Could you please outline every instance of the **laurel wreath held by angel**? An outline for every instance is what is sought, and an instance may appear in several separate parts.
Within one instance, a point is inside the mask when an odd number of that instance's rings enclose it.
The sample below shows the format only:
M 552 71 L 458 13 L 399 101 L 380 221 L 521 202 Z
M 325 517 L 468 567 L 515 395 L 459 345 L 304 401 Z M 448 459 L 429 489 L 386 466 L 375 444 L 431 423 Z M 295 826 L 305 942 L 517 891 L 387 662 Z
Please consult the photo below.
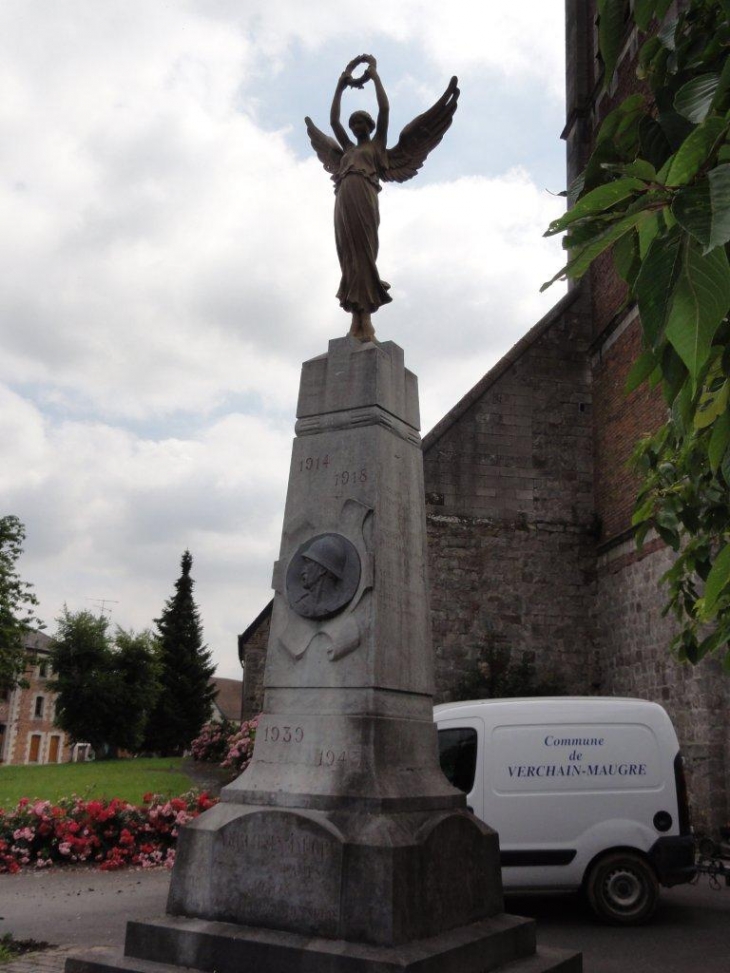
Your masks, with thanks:
M 371 341 L 375 335 L 370 315 L 392 300 L 388 293 L 390 285 L 381 279 L 377 270 L 379 214 L 378 197 L 381 182 L 403 182 L 415 176 L 430 152 L 441 140 L 452 122 L 459 95 L 456 77 L 452 78 L 445 92 L 434 105 L 407 125 L 393 148 L 386 148 L 389 117 L 389 102 L 378 72 L 375 58 L 370 55 L 361 55 L 350 62 L 338 80 L 331 108 L 330 123 L 337 142 L 318 129 L 308 116 L 305 120 L 310 141 L 317 155 L 334 182 L 336 195 L 334 217 L 336 246 L 342 274 L 337 296 L 343 309 L 353 315 L 349 335 L 363 341 Z M 351 140 L 340 121 L 342 93 L 347 87 L 362 88 L 367 81 L 373 81 L 379 110 L 376 123 L 367 111 L 354 111 L 349 120 L 349 127 L 355 139 Z M 358 78 L 353 77 L 353 72 L 360 63 L 368 65 Z

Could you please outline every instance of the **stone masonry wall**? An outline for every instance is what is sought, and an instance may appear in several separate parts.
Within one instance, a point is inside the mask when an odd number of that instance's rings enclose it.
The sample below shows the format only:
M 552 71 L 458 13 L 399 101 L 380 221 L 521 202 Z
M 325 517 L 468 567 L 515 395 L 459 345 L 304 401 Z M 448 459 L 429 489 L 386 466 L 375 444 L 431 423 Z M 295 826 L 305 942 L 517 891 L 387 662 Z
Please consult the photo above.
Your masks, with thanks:
M 500 522 L 495 520 L 430 514 L 428 518 L 429 563 L 435 665 L 436 703 L 452 699 L 461 681 L 473 672 L 485 642 L 509 651 L 514 662 L 525 653 L 540 677 L 558 677 L 571 692 L 585 695 L 594 689 L 597 676 L 592 640 L 589 597 L 593 587 L 593 545 L 581 529 L 571 525 L 546 524 L 539 528 L 523 521 Z
M 245 641 L 242 647 L 244 663 L 242 716 L 244 720 L 250 719 L 260 713 L 263 707 L 263 685 L 266 656 L 270 627 L 271 608 L 269 604 L 260 615 L 256 622 L 251 627 L 249 636 L 245 638 L 246 633 L 240 638 Z
M 588 692 L 595 679 L 591 609 L 594 550 L 593 533 L 591 389 L 587 360 L 588 322 L 574 293 L 563 299 L 424 439 L 424 459 L 429 538 L 429 562 L 438 699 L 449 698 L 463 677 L 476 666 L 479 652 L 488 638 L 511 649 L 514 662 L 525 652 L 535 661 L 538 675 L 564 673 L 573 692 Z
M 631 539 L 599 557 L 597 592 L 598 648 L 603 676 L 600 692 L 610 695 L 624 695 L 650 699 L 660 703 L 668 711 L 677 731 L 686 767 L 695 828 L 699 831 L 714 831 L 730 819 L 730 807 L 727 783 L 730 777 L 727 740 L 730 705 L 730 681 L 715 660 L 707 659 L 695 667 L 678 663 L 667 651 L 675 631 L 674 619 L 660 614 L 665 596 L 658 580 L 671 564 L 672 552 L 658 540 L 648 544 L 642 554 L 637 553 Z

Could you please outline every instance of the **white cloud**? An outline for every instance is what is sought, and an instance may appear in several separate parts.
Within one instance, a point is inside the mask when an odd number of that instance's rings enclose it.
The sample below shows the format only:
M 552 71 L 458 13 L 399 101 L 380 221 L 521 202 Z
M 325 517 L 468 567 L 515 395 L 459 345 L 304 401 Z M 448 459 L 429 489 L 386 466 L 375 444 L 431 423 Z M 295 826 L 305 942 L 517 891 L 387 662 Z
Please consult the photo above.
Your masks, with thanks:
M 386 40 L 424 63 L 404 62 L 391 90 L 420 90 L 422 101 L 438 94 L 449 73 L 465 74 L 473 106 L 525 87 L 525 120 L 562 86 L 562 17 L 553 3 L 529 2 L 503 9 L 479 2 L 333 2 L 156 0 L 6 0 L 0 7 L 0 120 L 4 131 L 0 151 L 0 265 L 0 420 L 2 508 L 22 517 L 29 533 L 22 574 L 35 583 L 49 623 L 66 600 L 72 608 L 88 607 L 87 597 L 115 599 L 114 620 L 138 627 L 148 625 L 171 593 L 183 548 L 190 547 L 206 633 L 225 674 L 236 674 L 235 636 L 264 605 L 280 529 L 300 362 L 325 350 L 328 338 L 344 333 L 349 322 L 334 300 L 339 274 L 332 237 L 332 183 L 315 158 L 298 159 L 285 133 L 265 130 L 267 87 L 257 82 L 296 64 L 297 51 L 317 52 L 331 42 L 348 51 Z M 380 270 L 393 286 L 394 302 L 376 316 L 378 335 L 404 345 L 408 365 L 420 375 L 424 429 L 429 428 L 560 295 L 539 296 L 538 285 L 560 265 L 560 251 L 540 235 L 561 205 L 536 188 L 536 173 L 516 169 L 488 178 L 478 171 L 459 179 L 384 187 Z M 482 150 L 486 159 L 496 136 L 484 125 Z M 448 135 L 437 152 L 449 153 Z

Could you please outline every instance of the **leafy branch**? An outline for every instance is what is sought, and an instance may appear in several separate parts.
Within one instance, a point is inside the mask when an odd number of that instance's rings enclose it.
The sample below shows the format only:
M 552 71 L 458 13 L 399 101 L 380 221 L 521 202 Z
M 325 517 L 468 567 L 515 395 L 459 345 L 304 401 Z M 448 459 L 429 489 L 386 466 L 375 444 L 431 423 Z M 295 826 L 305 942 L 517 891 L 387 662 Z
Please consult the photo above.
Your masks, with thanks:
M 610 85 L 629 31 L 637 29 L 641 42 L 636 69 L 641 88 L 606 115 L 597 133 L 593 153 L 584 171 L 565 194 L 574 206 L 547 228 L 546 236 L 564 233 L 563 246 L 569 253 L 567 263 L 543 289 L 556 280 L 581 278 L 600 255 L 610 250 L 617 273 L 627 284 L 628 300 L 638 304 L 644 349 L 633 365 L 627 384 L 628 393 L 644 383 L 661 387 L 668 409 L 667 424 L 637 447 L 633 462 L 644 478 L 632 519 L 640 545 L 651 528 L 678 554 L 664 578 L 668 593 L 667 608 L 678 617 L 681 630 L 671 646 L 681 659 L 695 663 L 708 653 L 722 649 L 726 668 L 730 670 L 730 333 L 727 319 L 730 308 L 730 81 L 730 0 L 687 0 L 673 16 L 671 0 L 634 0 L 631 10 L 626 0 L 598 0 L 598 32 L 606 88 Z

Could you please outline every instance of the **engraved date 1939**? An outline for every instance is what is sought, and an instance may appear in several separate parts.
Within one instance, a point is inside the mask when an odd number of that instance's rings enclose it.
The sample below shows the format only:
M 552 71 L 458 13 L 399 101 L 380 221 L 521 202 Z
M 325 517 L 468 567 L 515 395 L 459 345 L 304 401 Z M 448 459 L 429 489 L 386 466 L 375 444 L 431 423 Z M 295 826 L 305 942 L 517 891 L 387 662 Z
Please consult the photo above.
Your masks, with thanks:
M 264 727 L 263 737 L 265 742 L 278 743 L 276 742 L 287 743 L 295 742 L 297 743 L 302 742 L 304 738 L 304 729 L 300 726 L 283 726 L 271 725 Z

